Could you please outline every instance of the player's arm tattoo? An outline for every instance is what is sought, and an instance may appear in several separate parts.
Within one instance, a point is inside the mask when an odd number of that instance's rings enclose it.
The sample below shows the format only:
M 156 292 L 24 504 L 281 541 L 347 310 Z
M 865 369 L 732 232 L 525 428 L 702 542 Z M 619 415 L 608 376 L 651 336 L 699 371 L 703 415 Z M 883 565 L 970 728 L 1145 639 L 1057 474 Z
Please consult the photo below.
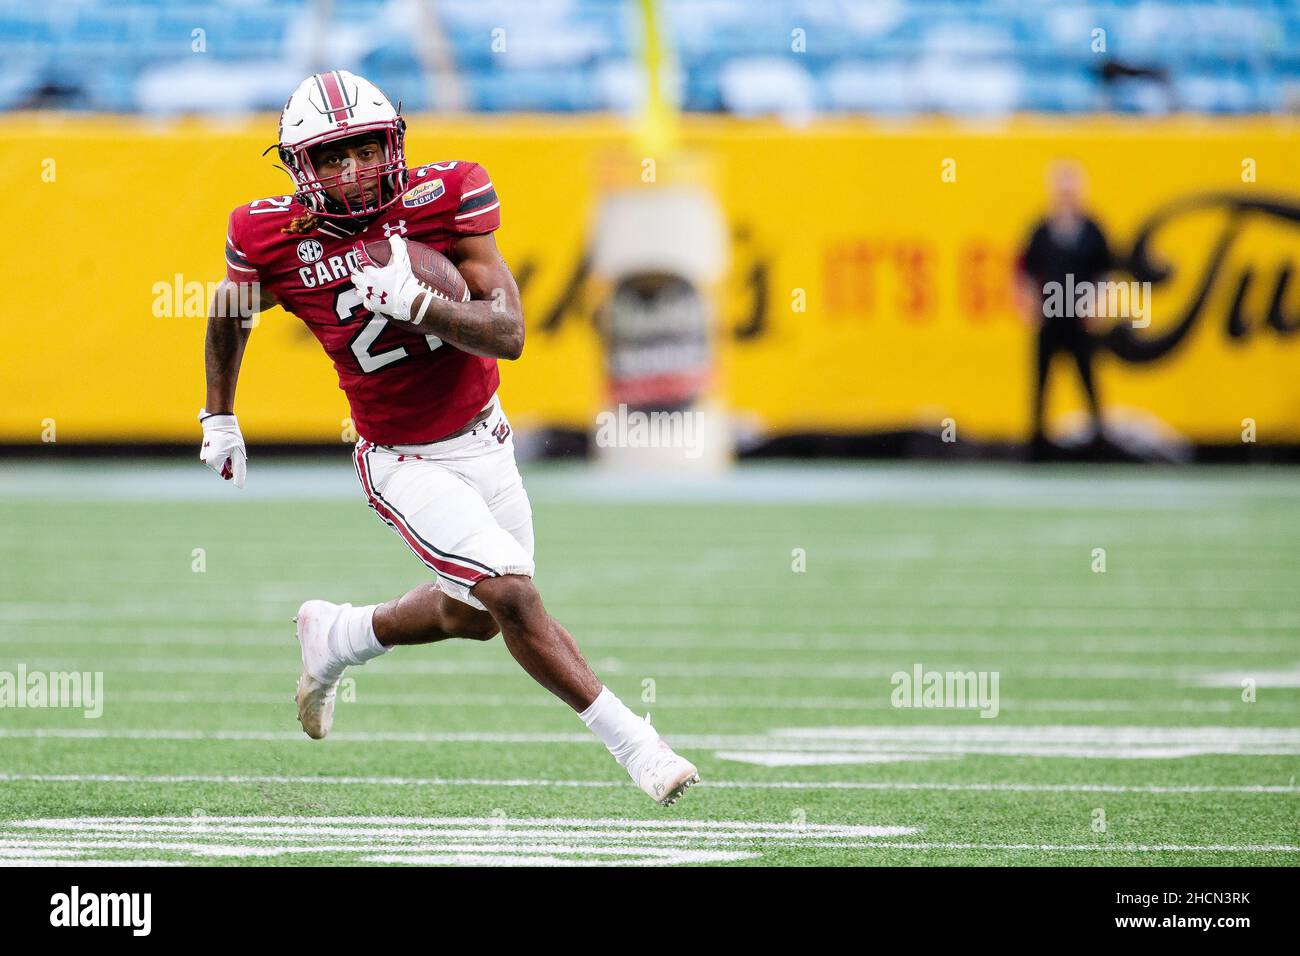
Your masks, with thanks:
M 253 323 L 248 320 L 256 312 L 277 304 L 272 296 L 253 287 L 237 285 L 224 279 L 216 290 L 209 310 L 205 340 L 206 401 L 204 407 L 211 414 L 233 414 L 234 393 L 244 350 Z
M 421 332 L 435 335 L 463 350 L 486 357 L 512 360 L 520 357 L 524 344 L 524 322 L 518 288 L 510 271 L 497 249 L 491 234 L 462 238 L 449 253 L 468 285 L 473 299 L 467 302 L 450 302 L 433 296 L 420 324 Z M 423 303 L 418 296 L 411 312 L 418 314 Z
M 511 360 L 519 358 L 522 353 L 524 336 L 522 316 L 517 310 L 494 311 L 494 302 L 478 300 L 456 303 L 430 296 L 431 302 L 418 326 L 423 334 L 433 334 L 465 351 L 486 357 Z M 423 304 L 418 296 L 413 311 L 418 313 Z

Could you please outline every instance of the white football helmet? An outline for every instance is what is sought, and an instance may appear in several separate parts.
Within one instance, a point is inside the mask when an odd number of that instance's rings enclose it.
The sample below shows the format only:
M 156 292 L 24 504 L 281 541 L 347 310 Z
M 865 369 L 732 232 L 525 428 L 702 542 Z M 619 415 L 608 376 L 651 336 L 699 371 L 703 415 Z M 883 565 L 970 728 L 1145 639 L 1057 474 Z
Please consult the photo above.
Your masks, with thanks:
M 395 203 L 406 189 L 407 177 L 404 150 L 405 122 L 381 90 L 364 78 L 347 71 L 338 70 L 314 74 L 302 82 L 287 100 L 280 118 L 278 154 L 296 184 L 295 197 L 313 213 L 321 216 L 347 218 L 372 215 Z M 380 186 L 372 202 L 363 197 L 355 201 L 328 196 L 327 190 L 341 182 L 343 175 L 322 179 L 314 169 L 308 150 L 329 142 L 375 132 L 385 148 L 384 163 L 363 171 L 358 178 L 375 178 Z

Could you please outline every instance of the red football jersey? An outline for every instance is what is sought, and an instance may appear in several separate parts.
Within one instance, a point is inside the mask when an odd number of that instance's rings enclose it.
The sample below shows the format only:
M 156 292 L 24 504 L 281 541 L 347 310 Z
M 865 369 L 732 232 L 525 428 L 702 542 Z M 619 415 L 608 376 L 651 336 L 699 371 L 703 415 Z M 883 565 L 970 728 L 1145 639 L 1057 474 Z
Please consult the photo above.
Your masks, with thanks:
M 496 360 L 472 355 L 432 336 L 418 338 L 391 326 L 393 320 L 365 309 L 348 275 L 356 265 L 352 245 L 397 235 L 429 245 L 444 253 L 462 236 L 494 232 L 499 226 L 499 201 L 485 170 L 476 163 L 458 161 L 431 164 L 411 170 L 404 197 L 367 223 L 321 218 L 314 230 L 296 235 L 283 231 L 294 218 L 308 211 L 291 196 L 258 199 L 232 211 L 226 246 L 227 278 L 236 283 L 258 282 L 311 330 L 333 361 L 359 436 L 379 445 L 428 443 L 460 429 L 488 403 L 500 383 Z

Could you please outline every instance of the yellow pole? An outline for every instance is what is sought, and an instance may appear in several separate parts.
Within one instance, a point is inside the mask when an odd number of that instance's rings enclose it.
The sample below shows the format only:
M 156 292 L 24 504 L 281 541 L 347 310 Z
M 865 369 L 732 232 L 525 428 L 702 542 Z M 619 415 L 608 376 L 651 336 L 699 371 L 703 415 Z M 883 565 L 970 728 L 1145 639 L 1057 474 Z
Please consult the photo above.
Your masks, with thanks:
M 639 0 L 642 24 L 642 66 L 646 81 L 647 94 L 642 104 L 637 129 L 637 138 L 645 155 L 662 157 L 676 146 L 678 135 L 679 106 L 667 88 L 667 75 L 671 62 L 671 55 L 660 33 L 659 5 L 657 0 Z

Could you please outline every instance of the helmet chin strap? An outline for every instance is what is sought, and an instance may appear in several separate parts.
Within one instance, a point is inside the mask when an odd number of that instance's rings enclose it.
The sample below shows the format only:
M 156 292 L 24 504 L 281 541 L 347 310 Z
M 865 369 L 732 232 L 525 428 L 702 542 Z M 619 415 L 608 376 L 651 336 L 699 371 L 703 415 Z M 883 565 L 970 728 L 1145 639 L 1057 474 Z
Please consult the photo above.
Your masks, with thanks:
M 374 201 L 374 208 L 354 212 L 348 204 L 337 199 L 326 190 L 323 194 L 323 203 L 326 213 L 351 218 L 359 222 L 367 223 L 383 211 L 386 185 L 385 180 L 392 173 L 385 173 L 374 177 L 376 192 L 376 197 Z M 365 203 L 365 189 L 361 186 L 361 197 L 358 201 L 358 205 Z
M 324 201 L 327 213 L 348 217 L 359 223 L 367 223 L 381 211 L 377 209 L 361 213 L 352 213 L 335 199 L 326 193 Z M 382 187 L 381 185 L 380 201 L 382 204 Z

